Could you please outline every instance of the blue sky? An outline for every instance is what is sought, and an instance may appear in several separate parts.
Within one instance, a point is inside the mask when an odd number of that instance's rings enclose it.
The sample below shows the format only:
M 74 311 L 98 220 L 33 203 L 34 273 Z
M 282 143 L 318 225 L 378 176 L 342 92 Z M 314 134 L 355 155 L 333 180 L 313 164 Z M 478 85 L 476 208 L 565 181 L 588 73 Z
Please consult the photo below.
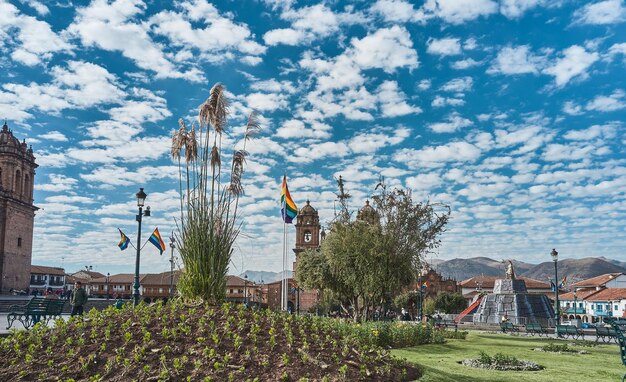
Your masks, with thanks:
M 390 186 L 411 188 L 416 199 L 450 204 L 453 217 L 434 258 L 486 256 L 536 262 L 547 261 L 554 246 L 565 259 L 599 255 L 623 260 L 626 243 L 626 165 L 624 123 L 626 112 L 626 5 L 624 1 L 482 0 L 430 0 L 412 3 L 404 0 L 303 2 L 288 0 L 240 1 L 143 1 L 135 0 L 76 2 L 0 1 L 0 117 L 7 119 L 16 136 L 32 144 L 39 164 L 34 201 L 40 207 L 35 224 L 33 264 L 63 266 L 70 271 L 89 265 L 104 273 L 133 273 L 134 253 L 117 249 L 118 226 L 136 240 L 135 193 L 144 186 L 154 215 L 144 221 L 143 237 L 156 226 L 169 237 L 177 210 L 178 169 L 169 156 L 170 137 L 181 117 L 190 125 L 213 83 L 222 82 L 228 91 L 233 108 L 224 147 L 238 143 L 247 114 L 254 109 L 260 113 L 263 132 L 250 146 L 241 218 L 242 229 L 231 272 L 250 269 L 278 271 L 281 267 L 282 226 L 278 209 L 281 175 L 286 172 L 293 198 L 300 208 L 308 198 L 326 224 L 333 217 L 335 178 L 342 174 L 354 209 L 362 206 L 382 174 Z M 142 257 L 142 273 L 169 270 L 168 258 L 147 245 Z

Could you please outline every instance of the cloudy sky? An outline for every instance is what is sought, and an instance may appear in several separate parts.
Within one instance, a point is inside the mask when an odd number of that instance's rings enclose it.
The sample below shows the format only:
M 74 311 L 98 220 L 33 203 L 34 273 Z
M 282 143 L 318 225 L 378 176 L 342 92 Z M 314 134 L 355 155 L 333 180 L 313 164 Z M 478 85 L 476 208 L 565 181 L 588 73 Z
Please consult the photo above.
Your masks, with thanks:
M 293 0 L 217 1 L 72 1 L 0 0 L 0 118 L 5 118 L 17 137 L 32 144 L 38 163 L 34 201 L 40 208 L 35 221 L 33 264 L 63 266 L 70 272 L 89 264 L 102 273 L 134 272 L 134 251 L 117 249 L 118 226 L 136 241 L 136 191 L 144 186 L 154 216 L 144 219 L 143 237 L 157 226 L 166 237 L 176 225 L 178 170 L 169 155 L 170 137 L 181 117 L 190 125 L 214 82 L 223 82 L 233 103 L 224 155 L 239 141 L 246 116 L 253 108 L 260 113 L 263 131 L 250 146 L 241 218 L 242 230 L 230 272 L 249 269 L 278 271 L 281 267 L 282 225 L 279 212 L 280 178 L 287 172 L 292 197 L 301 208 L 309 198 L 325 224 L 333 217 L 336 177 L 343 175 L 353 210 L 363 205 L 382 174 L 388 185 L 412 189 L 416 199 L 448 203 L 453 216 L 435 258 L 473 257 L 512 258 L 536 263 L 548 260 L 553 246 L 564 257 L 604 256 L 624 260 L 626 241 L 626 136 L 626 5 L 624 1 L 488 0 L 429 0 L 414 3 L 403 0 L 300 2 Z M 161 257 L 153 246 L 144 247 L 142 273 L 169 270 L 168 252 Z

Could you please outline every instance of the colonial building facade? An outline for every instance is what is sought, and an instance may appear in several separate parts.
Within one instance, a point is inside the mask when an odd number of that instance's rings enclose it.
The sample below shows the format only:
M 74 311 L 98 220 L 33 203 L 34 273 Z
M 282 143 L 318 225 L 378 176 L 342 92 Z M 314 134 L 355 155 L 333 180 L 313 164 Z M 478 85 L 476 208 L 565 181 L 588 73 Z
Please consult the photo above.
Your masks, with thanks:
M 32 149 L 25 142 L 21 142 L 15 137 L 5 121 L 0 132 L 0 293 L 7 293 L 11 290 L 26 290 L 30 285 L 34 216 L 37 209 L 33 204 L 33 188 L 36 165 Z

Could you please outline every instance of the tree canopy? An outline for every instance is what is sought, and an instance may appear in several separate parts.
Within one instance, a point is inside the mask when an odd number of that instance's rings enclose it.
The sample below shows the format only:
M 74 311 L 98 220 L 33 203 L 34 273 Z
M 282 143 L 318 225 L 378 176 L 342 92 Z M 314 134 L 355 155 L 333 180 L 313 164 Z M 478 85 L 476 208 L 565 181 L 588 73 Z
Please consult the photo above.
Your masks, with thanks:
M 383 185 L 380 194 L 373 197 L 374 206 L 367 205 L 360 210 L 356 220 L 351 220 L 346 201 L 349 196 L 345 193 L 343 181 L 340 177 L 338 183 L 340 191 L 338 198 L 342 207 L 331 227 L 319 250 L 307 250 L 300 255 L 296 275 L 298 282 L 305 287 L 318 289 L 331 295 L 339 301 L 344 312 L 350 314 L 354 320 L 366 319 L 373 310 L 378 308 L 383 309 L 391 303 L 394 297 L 415 280 L 425 253 L 439 245 L 439 236 L 443 231 L 450 214 L 449 207 L 423 203 L 414 203 L 410 191 L 396 189 L 388 193 Z

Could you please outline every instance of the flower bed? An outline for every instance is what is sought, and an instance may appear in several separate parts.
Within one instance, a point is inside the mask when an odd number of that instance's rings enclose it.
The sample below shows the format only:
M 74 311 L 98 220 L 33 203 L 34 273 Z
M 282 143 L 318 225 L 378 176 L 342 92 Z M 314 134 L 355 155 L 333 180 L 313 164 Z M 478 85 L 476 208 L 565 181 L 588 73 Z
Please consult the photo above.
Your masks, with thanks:
M 111 308 L 101 312 L 92 310 L 83 318 L 56 321 L 54 329 L 39 325 L 30 331 L 16 331 L 0 342 L 0 380 L 101 381 L 304 381 L 338 381 L 342 380 L 393 381 L 416 380 L 421 374 L 416 366 L 391 357 L 387 351 L 351 336 L 344 335 L 333 324 L 334 320 L 311 317 L 301 317 L 264 310 L 245 309 L 242 305 L 225 305 L 221 307 L 188 307 L 177 301 L 166 304 L 142 305 L 118 310 Z
M 479 358 L 463 360 L 461 363 L 466 366 L 478 368 L 505 371 L 535 371 L 542 370 L 544 367 L 533 362 L 525 360 L 519 360 L 513 356 L 505 355 L 501 353 L 497 353 L 493 356 L 490 356 L 484 352 L 480 352 Z

